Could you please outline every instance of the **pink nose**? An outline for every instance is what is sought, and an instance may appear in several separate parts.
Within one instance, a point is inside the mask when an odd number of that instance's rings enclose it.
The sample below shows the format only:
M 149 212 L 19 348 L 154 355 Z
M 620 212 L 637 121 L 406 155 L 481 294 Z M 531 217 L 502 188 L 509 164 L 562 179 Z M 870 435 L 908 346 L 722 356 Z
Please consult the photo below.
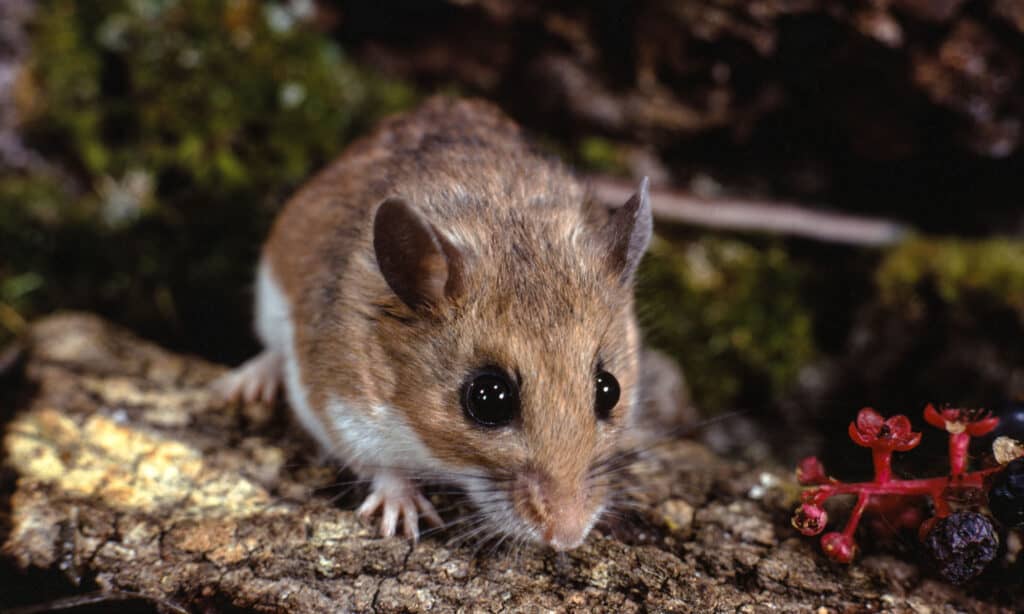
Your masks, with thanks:
M 544 541 L 550 546 L 556 550 L 563 551 L 574 549 L 583 543 L 588 531 L 588 523 L 574 520 L 568 521 L 561 521 L 556 519 L 552 519 L 546 528 L 544 535 Z
M 584 540 L 589 530 L 591 522 L 590 516 L 579 501 L 563 501 L 549 506 L 544 524 L 543 540 L 555 550 L 564 551 L 578 547 Z
M 582 544 L 592 525 L 594 513 L 587 505 L 587 496 L 577 485 L 579 481 L 575 479 L 566 479 L 556 480 L 543 472 L 527 472 L 520 477 L 519 486 L 516 490 L 516 506 L 525 520 L 537 528 L 542 541 L 557 550 L 563 551 L 575 548 Z

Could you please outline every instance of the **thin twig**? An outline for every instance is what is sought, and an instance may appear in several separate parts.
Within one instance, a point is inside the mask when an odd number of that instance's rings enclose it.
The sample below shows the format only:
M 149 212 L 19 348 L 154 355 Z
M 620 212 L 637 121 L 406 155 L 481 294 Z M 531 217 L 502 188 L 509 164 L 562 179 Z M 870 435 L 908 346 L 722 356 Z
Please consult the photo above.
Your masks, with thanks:
M 819 241 L 874 247 L 883 247 L 897 243 L 913 231 L 910 227 L 892 220 L 827 212 L 791 203 L 723 198 L 719 199 L 703 198 L 681 192 L 665 190 L 651 190 L 651 205 L 655 218 L 667 222 L 681 223 L 718 229 L 799 236 Z M 613 205 L 618 205 L 627 201 L 637 187 L 632 184 L 603 177 L 592 177 L 589 181 L 598 199 Z
M 110 591 L 93 593 L 62 598 L 36 604 L 5 610 L 6 614 L 39 614 L 51 612 L 57 612 L 70 609 L 79 608 L 83 606 L 104 604 L 135 600 L 146 601 L 177 614 L 188 614 L 188 610 L 170 601 L 139 593 L 122 591 Z

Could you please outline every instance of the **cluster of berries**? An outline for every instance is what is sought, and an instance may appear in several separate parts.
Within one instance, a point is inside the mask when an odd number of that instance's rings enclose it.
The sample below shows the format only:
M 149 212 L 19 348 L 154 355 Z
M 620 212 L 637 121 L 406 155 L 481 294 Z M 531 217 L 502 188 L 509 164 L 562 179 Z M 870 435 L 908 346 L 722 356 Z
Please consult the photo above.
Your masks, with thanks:
M 885 419 L 871 408 L 863 408 L 849 427 L 849 436 L 856 444 L 871 449 L 875 477 L 871 482 L 845 483 L 828 476 L 822 463 L 815 457 L 804 458 L 797 470 L 798 481 L 806 487 L 791 523 L 806 536 L 818 535 L 825 529 L 828 517 L 823 505 L 829 498 L 839 495 L 857 495 L 848 523 L 841 532 L 829 532 L 822 536 L 821 545 L 827 556 L 836 562 L 849 563 L 855 557 L 857 546 L 854 535 L 865 511 L 872 510 L 886 515 L 890 524 L 902 528 L 915 528 L 935 562 L 939 573 L 950 582 L 962 583 L 978 575 L 995 558 L 999 545 L 999 535 L 991 517 L 978 511 L 987 504 L 992 516 L 1008 529 L 1024 527 L 1024 445 L 1010 437 L 997 437 L 993 444 L 993 466 L 968 472 L 968 454 L 971 438 L 988 435 L 999 426 L 999 419 L 984 411 L 947 408 L 939 410 L 928 404 L 924 412 L 925 421 L 949 434 L 949 474 L 939 477 L 903 480 L 893 477 L 891 462 L 893 453 L 909 451 L 921 442 L 921 433 L 913 432 L 909 419 L 902 414 Z M 923 496 L 930 499 L 934 514 L 926 520 L 918 504 Z

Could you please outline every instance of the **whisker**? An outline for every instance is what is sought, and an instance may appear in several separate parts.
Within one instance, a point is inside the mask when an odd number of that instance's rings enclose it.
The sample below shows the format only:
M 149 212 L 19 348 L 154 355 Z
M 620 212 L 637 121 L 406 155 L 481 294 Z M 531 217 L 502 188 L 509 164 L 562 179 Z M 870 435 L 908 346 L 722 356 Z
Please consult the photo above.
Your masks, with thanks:
M 450 543 L 456 548 L 460 548 L 488 530 L 489 526 L 488 518 L 479 518 L 477 522 L 470 527 L 462 534 L 453 538 Z

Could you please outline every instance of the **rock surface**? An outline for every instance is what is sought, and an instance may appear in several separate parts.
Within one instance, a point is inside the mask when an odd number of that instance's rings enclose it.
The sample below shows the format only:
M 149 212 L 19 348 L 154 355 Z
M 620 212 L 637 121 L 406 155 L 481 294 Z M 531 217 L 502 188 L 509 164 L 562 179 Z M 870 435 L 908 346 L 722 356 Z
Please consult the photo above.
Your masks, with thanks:
M 912 564 L 887 555 L 869 555 L 850 567 L 829 565 L 812 540 L 801 538 L 787 523 L 796 489 L 786 472 L 718 459 L 700 445 L 680 440 L 656 446 L 632 470 L 630 499 L 619 520 L 601 526 L 580 549 L 561 555 L 526 547 L 515 549 L 459 543 L 454 529 L 431 535 L 415 546 L 401 539 L 378 539 L 352 512 L 357 499 L 344 488 L 335 470 L 308 452 L 313 446 L 289 423 L 283 410 L 261 405 L 219 406 L 204 388 L 223 368 L 167 352 L 91 316 L 65 313 L 38 322 L 31 329 L 18 375 L 4 373 L 0 394 L 5 472 L 0 475 L 0 607 L 42 602 L 69 594 L 92 594 L 95 599 L 132 597 L 156 611 L 219 611 L 236 608 L 270 612 L 516 610 L 570 611 L 907 612 L 1010 611 L 1013 597 L 984 587 L 959 589 L 938 582 Z

